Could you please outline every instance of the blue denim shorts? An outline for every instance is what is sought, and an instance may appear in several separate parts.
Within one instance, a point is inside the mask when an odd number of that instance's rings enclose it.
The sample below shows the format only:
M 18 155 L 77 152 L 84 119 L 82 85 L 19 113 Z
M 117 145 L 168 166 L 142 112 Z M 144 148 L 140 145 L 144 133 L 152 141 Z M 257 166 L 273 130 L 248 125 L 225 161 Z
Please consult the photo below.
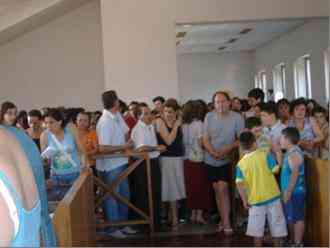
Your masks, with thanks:
M 285 205 L 284 203 L 284 210 L 287 223 L 292 224 L 296 223 L 298 221 L 303 221 L 305 216 L 305 194 L 293 194 L 290 199 Z
M 62 200 L 67 192 L 71 187 L 74 182 L 79 176 L 79 172 L 75 172 L 77 173 L 73 173 L 61 175 L 51 175 L 50 178 L 52 182 L 52 188 L 49 193 L 48 191 L 49 197 L 48 195 L 49 200 L 59 201 Z

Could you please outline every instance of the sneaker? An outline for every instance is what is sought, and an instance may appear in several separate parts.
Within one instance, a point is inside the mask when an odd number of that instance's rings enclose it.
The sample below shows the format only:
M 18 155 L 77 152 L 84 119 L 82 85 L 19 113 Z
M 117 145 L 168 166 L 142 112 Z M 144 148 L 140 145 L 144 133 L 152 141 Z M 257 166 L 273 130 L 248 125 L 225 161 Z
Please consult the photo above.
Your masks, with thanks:
M 122 239 L 128 238 L 127 237 L 121 230 L 118 230 L 108 233 L 108 236 L 115 238 Z
M 125 234 L 136 234 L 137 232 L 137 231 L 128 226 L 126 227 L 122 229 L 121 228 L 121 232 L 123 232 Z

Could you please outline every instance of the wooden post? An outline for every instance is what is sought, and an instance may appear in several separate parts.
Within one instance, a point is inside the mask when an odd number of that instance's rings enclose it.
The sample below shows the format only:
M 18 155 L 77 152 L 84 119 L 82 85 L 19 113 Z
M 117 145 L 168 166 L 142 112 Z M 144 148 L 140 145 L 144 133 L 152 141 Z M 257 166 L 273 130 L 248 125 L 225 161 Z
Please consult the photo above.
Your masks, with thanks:
M 151 166 L 150 159 L 147 153 L 145 160 L 146 159 L 147 178 L 148 182 L 148 192 L 149 214 L 150 224 L 151 234 L 155 233 L 154 232 L 154 217 L 153 200 L 152 185 L 151 170 Z

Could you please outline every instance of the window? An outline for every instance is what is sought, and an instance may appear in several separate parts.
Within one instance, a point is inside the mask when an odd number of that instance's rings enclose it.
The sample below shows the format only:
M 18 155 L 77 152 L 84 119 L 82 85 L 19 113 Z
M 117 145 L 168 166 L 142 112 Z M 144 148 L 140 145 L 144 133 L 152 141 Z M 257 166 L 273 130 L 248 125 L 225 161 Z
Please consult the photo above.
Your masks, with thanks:
M 286 71 L 285 64 L 283 63 L 280 64 L 274 67 L 273 72 L 273 81 L 274 93 L 275 101 L 277 101 L 285 97 L 286 95 Z
M 309 54 L 304 56 L 296 60 L 294 64 L 294 70 L 295 90 L 295 97 L 297 98 L 299 97 L 312 98 L 311 83 L 310 63 L 311 63 Z
M 255 77 L 255 88 L 261 88 L 259 77 L 257 74 Z
M 260 71 L 255 77 L 255 87 L 258 88 L 262 89 L 263 90 L 265 94 L 265 98 L 267 98 L 267 79 L 266 72 L 264 71 Z
M 326 97 L 326 101 L 329 102 L 330 98 L 330 82 L 329 84 L 330 78 L 330 46 L 325 52 L 325 85 Z

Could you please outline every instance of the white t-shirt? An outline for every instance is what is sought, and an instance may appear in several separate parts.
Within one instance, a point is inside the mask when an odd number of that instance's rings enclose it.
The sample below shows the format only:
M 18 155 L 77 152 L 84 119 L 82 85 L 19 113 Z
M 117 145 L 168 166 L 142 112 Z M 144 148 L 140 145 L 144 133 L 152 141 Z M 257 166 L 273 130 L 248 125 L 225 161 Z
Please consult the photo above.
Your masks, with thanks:
M 129 131 L 129 129 L 119 112 L 113 114 L 107 110 L 103 110 L 103 113 L 99 120 L 96 128 L 98 139 L 99 145 L 121 146 L 126 144 L 125 136 Z M 102 171 L 110 171 L 118 168 L 128 163 L 128 158 L 121 157 L 115 158 L 97 159 L 96 166 L 97 170 Z
M 137 124 L 135 126 L 132 131 L 131 138 L 133 140 L 135 148 L 139 148 L 143 146 L 157 147 L 158 145 L 154 126 L 152 124 L 148 125 L 146 125 L 143 121 L 139 120 Z M 152 160 L 152 158 L 156 158 L 161 154 L 157 151 L 154 151 L 149 153 L 149 156 Z

